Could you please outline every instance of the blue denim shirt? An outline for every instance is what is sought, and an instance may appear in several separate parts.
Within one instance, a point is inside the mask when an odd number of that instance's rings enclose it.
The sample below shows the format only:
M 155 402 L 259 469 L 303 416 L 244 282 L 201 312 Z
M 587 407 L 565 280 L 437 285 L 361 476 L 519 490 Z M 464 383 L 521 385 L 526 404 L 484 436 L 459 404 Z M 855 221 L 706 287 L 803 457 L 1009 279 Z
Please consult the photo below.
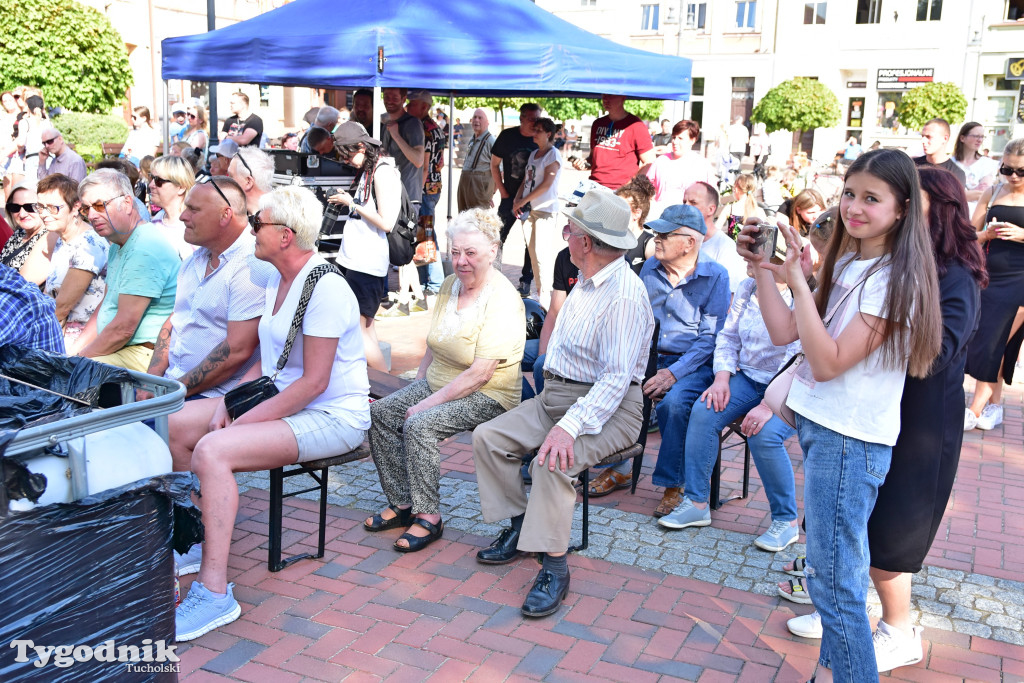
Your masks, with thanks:
M 644 265 L 639 275 L 647 289 L 653 311 L 660 324 L 659 353 L 680 354 L 680 359 L 668 367 L 677 380 L 701 366 L 710 362 L 714 353 L 716 337 L 724 325 L 730 304 L 730 285 L 728 273 L 724 267 L 700 254 L 692 276 L 682 279 L 673 287 L 659 261 L 652 256 Z

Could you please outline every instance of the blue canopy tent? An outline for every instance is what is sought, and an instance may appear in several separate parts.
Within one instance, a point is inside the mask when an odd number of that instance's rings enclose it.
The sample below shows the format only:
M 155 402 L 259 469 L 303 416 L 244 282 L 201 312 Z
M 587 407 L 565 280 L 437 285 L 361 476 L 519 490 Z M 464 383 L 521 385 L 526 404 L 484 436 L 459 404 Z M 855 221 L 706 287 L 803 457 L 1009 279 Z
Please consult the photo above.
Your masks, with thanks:
M 212 82 L 235 82 L 334 88 L 383 87 L 423 88 L 438 93 L 465 95 L 567 96 L 619 94 L 637 98 L 683 100 L 689 99 L 691 63 L 688 59 L 657 54 L 623 46 L 580 29 L 525 0 L 431 2 L 424 0 L 299 0 L 235 25 L 203 34 L 163 39 L 162 78 Z

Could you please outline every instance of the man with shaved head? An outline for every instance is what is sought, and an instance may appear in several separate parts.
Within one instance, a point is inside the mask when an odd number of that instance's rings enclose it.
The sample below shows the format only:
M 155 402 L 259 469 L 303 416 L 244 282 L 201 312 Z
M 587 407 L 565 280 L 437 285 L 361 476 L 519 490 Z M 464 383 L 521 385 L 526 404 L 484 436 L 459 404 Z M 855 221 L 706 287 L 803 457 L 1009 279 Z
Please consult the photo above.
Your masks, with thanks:
M 495 138 L 488 130 L 489 122 L 486 112 L 479 108 L 474 111 L 471 121 L 473 135 L 468 144 L 458 188 L 458 208 L 459 212 L 474 208 L 491 208 L 495 187 L 490 168 L 491 151 Z

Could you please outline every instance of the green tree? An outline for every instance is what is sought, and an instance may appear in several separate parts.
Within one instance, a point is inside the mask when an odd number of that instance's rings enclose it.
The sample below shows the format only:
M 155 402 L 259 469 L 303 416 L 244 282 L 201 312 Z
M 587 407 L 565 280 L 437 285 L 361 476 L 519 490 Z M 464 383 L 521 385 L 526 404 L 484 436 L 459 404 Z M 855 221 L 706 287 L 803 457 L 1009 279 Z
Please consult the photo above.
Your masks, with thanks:
M 500 119 L 502 128 L 505 127 L 504 109 L 509 108 L 518 110 L 521 105 L 531 100 L 527 98 L 520 98 L 505 96 L 499 96 L 497 97 L 458 97 L 454 99 L 456 109 L 474 109 L 479 108 L 488 109 L 492 109 Z
M 92 8 L 71 0 L 0 0 L 0 88 L 9 89 L 17 85 L 31 85 L 41 89 L 48 107 L 58 105 L 71 110 L 99 113 L 107 112 L 124 98 L 125 92 L 132 84 L 132 74 L 123 40 L 104 15 Z
M 770 89 L 754 107 L 750 118 L 752 122 L 765 124 L 767 133 L 784 130 L 797 132 L 799 140 L 804 131 L 837 126 L 841 121 L 841 108 L 837 97 L 826 85 L 814 79 L 796 78 L 781 83 Z
M 588 98 L 539 98 L 537 102 L 555 121 L 579 120 L 584 116 L 599 116 L 602 110 L 600 100 Z
M 664 101 L 660 100 L 626 100 L 624 106 L 627 111 L 646 121 L 659 120 L 664 109 Z
M 75 151 L 87 160 L 100 158 L 102 142 L 123 142 L 126 138 L 130 130 L 122 117 L 105 114 L 95 114 L 66 112 L 53 119 L 54 125 L 61 131 L 66 141 L 75 146 Z
M 966 115 L 967 101 L 960 89 L 953 82 L 936 82 L 917 87 L 904 94 L 899 107 L 898 119 L 901 124 L 912 130 L 920 130 L 930 119 L 941 118 L 951 123 L 962 122 Z

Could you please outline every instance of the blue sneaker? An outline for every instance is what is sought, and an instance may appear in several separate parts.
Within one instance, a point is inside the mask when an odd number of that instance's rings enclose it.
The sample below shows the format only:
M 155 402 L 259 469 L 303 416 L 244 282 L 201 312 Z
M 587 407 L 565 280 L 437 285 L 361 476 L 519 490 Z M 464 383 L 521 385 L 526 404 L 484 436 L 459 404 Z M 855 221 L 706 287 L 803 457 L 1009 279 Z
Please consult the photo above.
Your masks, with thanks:
M 702 527 L 711 525 L 710 509 L 709 505 L 702 510 L 694 506 L 692 501 L 684 496 L 681 503 L 668 515 L 661 517 L 658 521 L 659 525 L 663 526 L 670 529 L 681 529 L 693 526 Z
M 800 530 L 798 525 L 794 526 L 789 521 L 773 521 L 768 530 L 754 540 L 754 545 L 763 550 L 771 552 L 778 552 L 783 550 L 798 540 L 799 536 Z
M 197 580 L 191 585 L 188 595 L 176 609 L 176 641 L 181 642 L 193 640 L 220 626 L 228 624 L 239 618 L 241 610 L 239 605 L 233 596 L 233 583 L 227 584 L 227 594 L 223 597 L 217 597 Z
M 202 543 L 196 543 L 191 547 L 189 551 L 182 555 L 174 551 L 174 558 L 177 568 L 177 577 L 198 573 L 201 564 L 202 556 Z

